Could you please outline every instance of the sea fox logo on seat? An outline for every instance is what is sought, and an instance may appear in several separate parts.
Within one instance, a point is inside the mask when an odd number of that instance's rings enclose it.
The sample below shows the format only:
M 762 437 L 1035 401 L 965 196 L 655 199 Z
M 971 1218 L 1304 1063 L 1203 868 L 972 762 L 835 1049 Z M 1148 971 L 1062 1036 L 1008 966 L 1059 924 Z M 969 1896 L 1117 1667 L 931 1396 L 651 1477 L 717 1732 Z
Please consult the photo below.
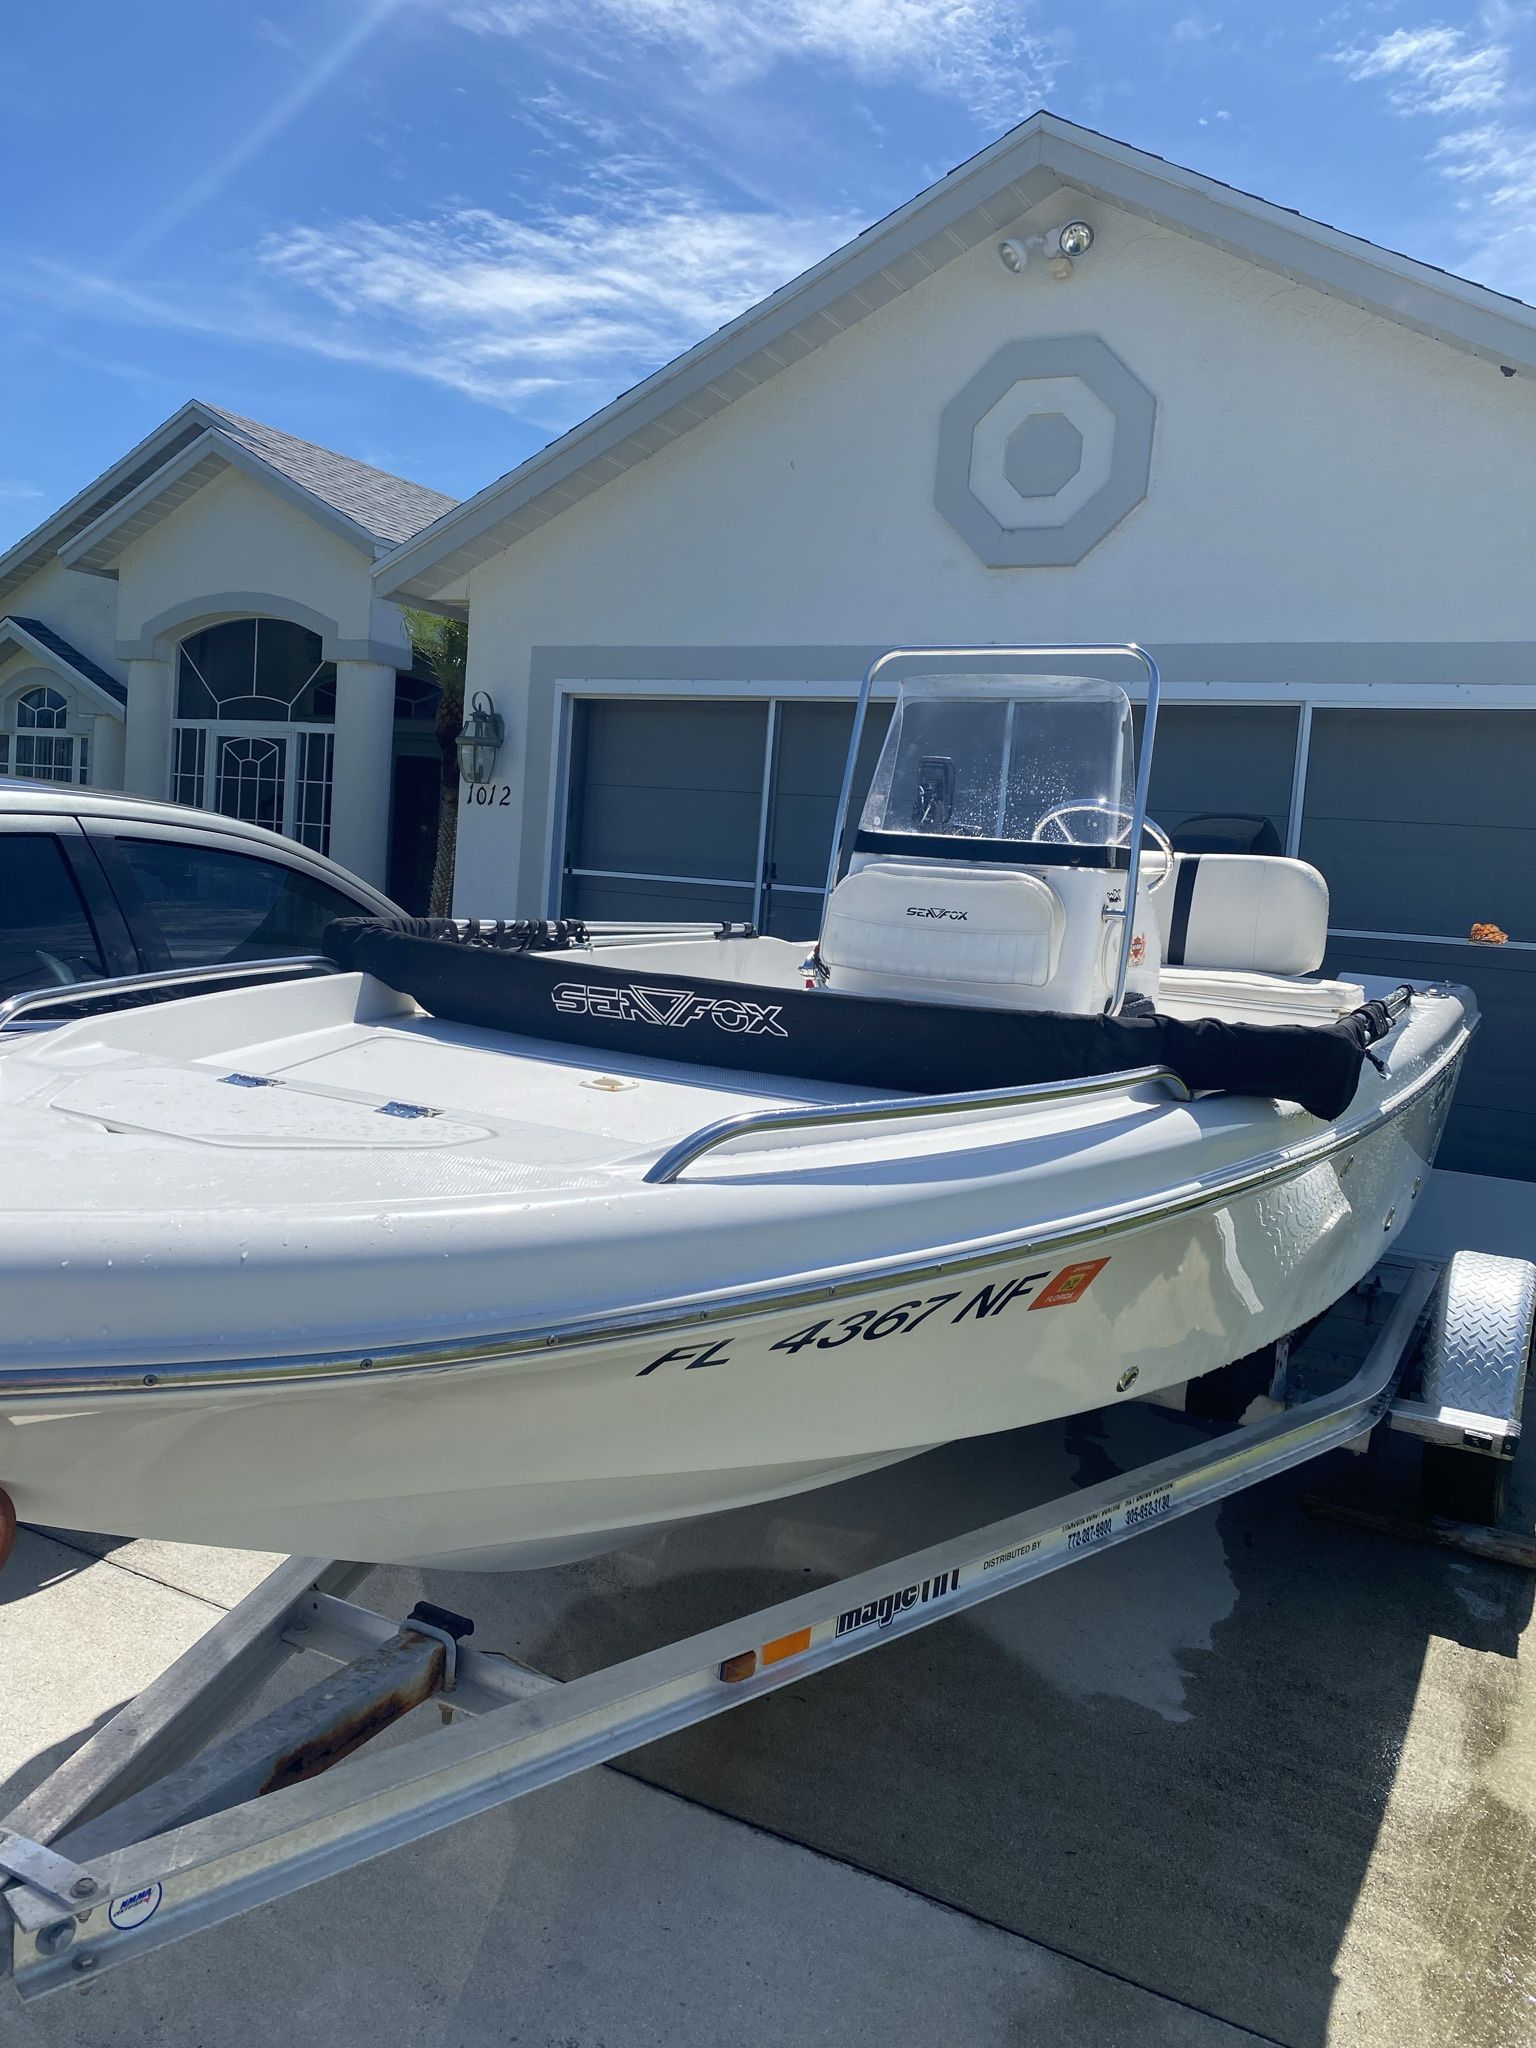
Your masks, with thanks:
M 968 921 L 968 911 L 936 906 L 908 906 L 906 913 L 909 917 L 958 921 Z
M 640 986 L 612 987 L 565 982 L 553 990 L 553 1003 L 558 1012 L 624 1022 L 641 1022 L 678 1029 L 706 1018 L 726 1032 L 790 1036 L 779 1020 L 782 1006 L 758 1003 L 738 996 L 707 997 L 694 991 Z
M 960 1572 L 957 1568 L 908 1586 L 859 1607 L 843 1612 L 838 1616 L 835 1633 L 837 1637 L 871 1626 L 888 1627 L 895 1617 L 917 1605 L 947 1596 L 959 1586 Z

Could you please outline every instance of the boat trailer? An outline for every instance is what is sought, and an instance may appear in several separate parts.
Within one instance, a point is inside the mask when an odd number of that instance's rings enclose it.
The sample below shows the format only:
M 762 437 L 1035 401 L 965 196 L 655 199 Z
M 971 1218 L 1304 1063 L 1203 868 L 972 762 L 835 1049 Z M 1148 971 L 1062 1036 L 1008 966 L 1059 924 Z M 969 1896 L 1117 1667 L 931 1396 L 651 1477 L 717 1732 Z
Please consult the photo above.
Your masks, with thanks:
M 23 1999 L 84 1982 L 112 1967 L 1026 1584 L 1386 1427 L 1423 1439 L 1426 1477 L 1493 1521 L 1517 1441 L 1536 1302 L 1536 1265 L 1464 1251 L 1447 1264 L 1397 1258 L 1382 1266 L 1384 1318 L 1356 1375 L 1331 1392 L 1291 1401 L 1283 1344 L 1262 1418 L 1101 1483 L 563 1684 L 466 1642 L 469 1620 L 423 1604 L 398 1623 L 347 1599 L 372 1566 L 293 1557 L 282 1564 L 0 1822 L 0 1952 Z M 298 1651 L 329 1662 L 330 1675 L 230 1736 L 219 1725 Z M 368 1750 L 370 1736 L 433 1699 L 445 1725 L 409 1742 Z

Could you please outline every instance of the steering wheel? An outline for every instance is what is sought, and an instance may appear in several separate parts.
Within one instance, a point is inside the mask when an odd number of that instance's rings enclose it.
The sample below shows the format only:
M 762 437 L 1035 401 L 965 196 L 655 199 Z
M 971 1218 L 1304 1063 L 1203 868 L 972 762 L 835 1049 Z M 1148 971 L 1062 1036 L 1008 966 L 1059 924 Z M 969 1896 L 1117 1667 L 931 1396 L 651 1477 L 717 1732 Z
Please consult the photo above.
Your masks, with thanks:
M 1071 846 L 1104 845 L 1123 846 L 1128 842 L 1135 814 L 1125 806 L 1105 799 L 1073 799 L 1054 806 L 1038 817 L 1030 831 L 1030 838 L 1043 838 L 1051 827 L 1060 834 L 1062 843 Z M 1162 828 L 1149 818 L 1143 821 L 1143 830 L 1163 857 L 1163 865 L 1155 878 L 1147 882 L 1148 895 L 1163 886 L 1174 871 L 1175 854 L 1168 836 Z M 1099 819 L 1112 818 L 1118 821 L 1118 829 L 1106 839 L 1080 840 L 1067 823 L 1072 816 L 1088 813 Z

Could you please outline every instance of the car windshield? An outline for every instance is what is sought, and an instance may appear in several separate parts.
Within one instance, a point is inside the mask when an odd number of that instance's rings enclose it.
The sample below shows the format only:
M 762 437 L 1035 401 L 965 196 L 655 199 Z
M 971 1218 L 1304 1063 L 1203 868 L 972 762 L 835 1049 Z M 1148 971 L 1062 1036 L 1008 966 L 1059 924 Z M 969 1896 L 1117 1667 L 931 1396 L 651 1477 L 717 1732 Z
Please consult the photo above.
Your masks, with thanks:
M 1130 702 L 1118 685 L 1074 677 L 987 677 L 947 674 L 905 679 L 862 814 L 862 832 L 1031 842 L 1042 839 L 1101 846 L 1125 842 L 1132 799 L 1134 746 Z

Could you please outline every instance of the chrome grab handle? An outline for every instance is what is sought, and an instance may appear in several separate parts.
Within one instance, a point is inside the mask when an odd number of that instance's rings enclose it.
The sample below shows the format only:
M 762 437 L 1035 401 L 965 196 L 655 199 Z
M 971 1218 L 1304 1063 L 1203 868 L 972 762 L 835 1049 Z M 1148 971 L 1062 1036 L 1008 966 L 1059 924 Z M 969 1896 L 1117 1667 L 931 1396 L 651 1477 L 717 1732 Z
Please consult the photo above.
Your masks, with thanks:
M 230 982 L 252 983 L 268 979 L 289 979 L 337 971 L 335 963 L 320 954 L 150 971 L 135 975 L 56 985 L 20 993 L 0 1002 L 0 1033 L 37 1011 L 82 1005 L 89 1011 L 95 1006 L 110 1010 L 115 998 L 173 990 L 181 994 L 213 991 Z
M 1161 1082 L 1178 1100 L 1192 1100 L 1190 1089 L 1171 1068 L 1163 1065 L 1150 1066 L 1087 1078 L 1034 1084 L 1014 1089 L 899 1098 L 743 1113 L 702 1126 L 664 1152 L 642 1176 L 646 1184 L 661 1185 L 675 1181 L 684 1168 L 706 1153 L 744 1134 L 819 1128 L 1039 1105 Z
M 1133 940 L 1140 871 L 1141 844 L 1147 811 L 1150 775 L 1160 695 L 1160 673 L 1155 659 L 1138 643 L 1003 646 L 895 648 L 878 657 L 867 669 L 860 687 L 834 822 L 832 850 L 824 893 L 828 901 L 838 881 L 848 832 L 848 813 L 869 700 L 876 677 L 895 664 L 965 661 L 975 673 L 989 668 L 1005 676 L 1014 672 L 1007 665 L 1023 660 L 1055 660 L 1080 657 L 1128 657 L 1140 662 L 1147 678 L 1147 695 L 1134 798 L 1124 909 L 1109 914 L 1123 916 L 1122 935 L 1113 993 L 1105 1007 L 1106 1014 L 1117 1015 L 1123 1002 Z

